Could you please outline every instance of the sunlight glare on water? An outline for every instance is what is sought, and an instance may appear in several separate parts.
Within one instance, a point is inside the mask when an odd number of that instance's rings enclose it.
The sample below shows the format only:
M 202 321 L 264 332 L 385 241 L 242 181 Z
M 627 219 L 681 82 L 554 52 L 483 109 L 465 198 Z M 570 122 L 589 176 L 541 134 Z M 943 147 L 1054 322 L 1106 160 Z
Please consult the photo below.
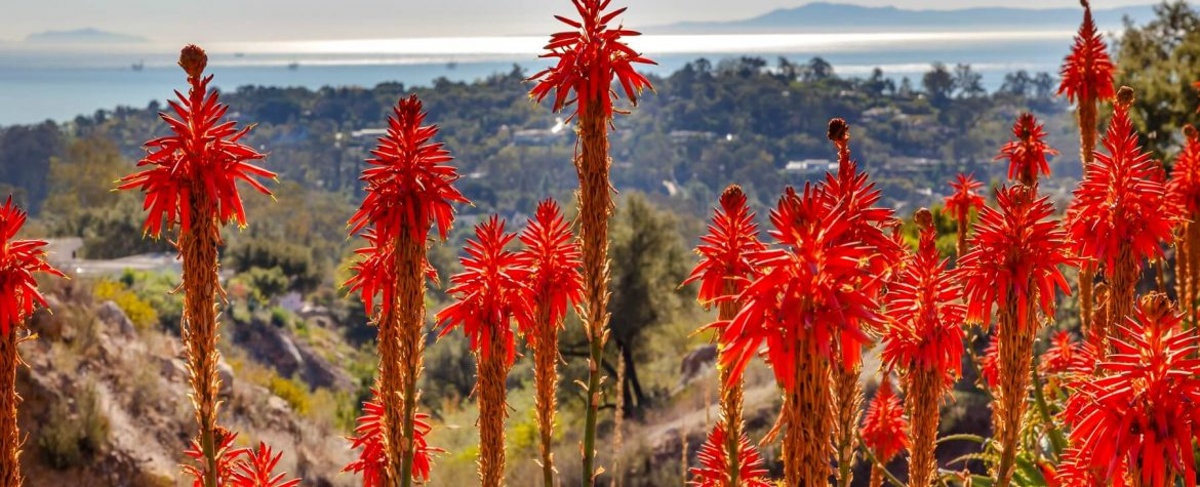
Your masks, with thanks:
M 628 38 L 632 47 L 649 54 L 704 53 L 745 53 L 819 49 L 835 52 L 917 47 L 949 43 L 977 44 L 999 41 L 1041 41 L 1071 39 L 1072 31 L 996 31 L 992 32 L 913 32 L 877 33 L 762 34 L 668 35 L 651 35 Z M 269 55 L 408 55 L 419 56 L 442 55 L 534 55 L 540 53 L 547 37 L 520 36 L 516 37 L 485 37 L 325 40 L 212 44 L 211 51 L 218 53 L 242 52 Z

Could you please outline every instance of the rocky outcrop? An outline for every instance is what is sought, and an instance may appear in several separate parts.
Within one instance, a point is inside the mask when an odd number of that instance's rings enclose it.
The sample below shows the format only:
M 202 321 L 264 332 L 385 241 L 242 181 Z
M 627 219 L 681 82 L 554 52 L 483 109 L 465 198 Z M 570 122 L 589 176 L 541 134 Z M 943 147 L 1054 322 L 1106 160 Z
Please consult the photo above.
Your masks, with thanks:
M 307 344 L 297 339 L 288 328 L 257 320 L 246 323 L 234 322 L 234 341 L 250 352 L 257 361 L 270 365 L 282 377 L 298 377 L 312 388 L 322 387 L 337 390 L 354 391 L 354 381 L 346 372 L 317 353 Z
M 19 370 L 18 387 L 24 401 L 20 408 L 20 427 L 29 437 L 21 459 L 28 486 L 132 486 L 184 485 L 179 466 L 186 461 L 183 452 L 191 438 L 195 421 L 188 395 L 188 373 L 176 338 L 150 330 L 139 333 L 119 307 L 110 302 L 94 303 L 79 297 L 73 299 L 57 297 L 54 316 L 40 311 L 30 322 L 41 338 L 24 343 L 20 351 L 28 366 Z M 223 361 L 219 367 L 223 384 L 221 393 L 225 402 L 220 422 L 240 434 L 239 445 L 248 445 L 263 440 L 285 455 L 279 468 L 303 479 L 302 485 L 349 486 L 356 479 L 336 474 L 353 456 L 340 432 L 328 431 L 307 422 L 288 407 L 287 402 L 260 386 L 237 379 L 232 368 Z M 90 447 L 64 461 L 52 454 L 56 444 L 45 439 L 67 437 L 90 424 L 103 431 L 96 448 Z M 304 353 L 297 349 L 297 356 L 306 361 Z

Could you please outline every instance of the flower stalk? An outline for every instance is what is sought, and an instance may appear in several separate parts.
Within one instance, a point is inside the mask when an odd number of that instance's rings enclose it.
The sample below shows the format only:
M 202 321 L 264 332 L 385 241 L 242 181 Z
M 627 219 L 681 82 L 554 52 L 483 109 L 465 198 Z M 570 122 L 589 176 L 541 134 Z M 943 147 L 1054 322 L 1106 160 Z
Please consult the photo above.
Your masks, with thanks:
M 890 379 L 885 375 L 879 388 L 867 408 L 862 425 L 862 441 L 867 450 L 869 457 L 873 459 L 869 482 L 869 487 L 882 487 L 886 477 L 890 475 L 887 471 L 887 465 L 900 453 L 910 447 L 908 430 L 910 426 L 904 416 L 904 408 L 893 392 Z
M 366 194 L 359 208 L 349 221 L 349 235 L 361 234 L 369 245 L 357 251 L 362 257 L 347 285 L 351 292 L 360 291 L 367 312 L 378 327 L 379 375 L 375 386 L 382 409 L 382 444 L 387 462 L 384 476 L 392 485 L 409 486 L 418 471 L 413 468 L 417 452 L 417 406 L 420 394 L 417 385 L 423 366 L 426 278 L 437 278 L 425 256 L 430 231 L 436 225 L 439 237 L 444 240 L 453 222 L 453 204 L 469 202 L 453 185 L 458 178 L 455 168 L 447 164 L 452 158 L 442 144 L 431 142 L 439 128 L 424 124 L 426 116 L 421 101 L 413 95 L 399 100 L 388 120 L 388 129 L 369 159 L 361 177 L 366 186 Z M 376 294 L 381 296 L 378 312 L 373 305 Z
M 39 306 L 45 308 L 47 303 L 39 290 L 34 274 L 43 274 L 59 277 L 66 276 L 46 262 L 45 240 L 15 240 L 28 216 L 14 205 L 10 196 L 0 208 L 0 487 L 19 487 L 23 481 L 20 460 L 22 439 L 18 424 L 18 409 L 21 399 L 16 389 L 17 368 L 22 364 L 18 348 L 27 333 L 26 321 Z
M 222 120 L 228 108 L 219 102 L 218 93 L 207 90 L 213 76 L 204 76 L 208 55 L 200 48 L 190 44 L 181 51 L 179 63 L 188 76 L 189 93 L 168 103 L 179 118 L 163 113 L 159 116 L 170 128 L 172 134 L 146 142 L 148 153 L 137 165 L 146 169 L 121 179 L 118 190 L 138 189 L 146 194 L 145 208 L 150 212 L 144 226 L 146 234 L 160 238 L 164 229 L 179 227 L 177 246 L 182 260 L 184 301 L 181 335 L 187 357 L 192 399 L 199 431 L 197 438 L 204 469 L 195 471 L 205 487 L 217 487 L 219 483 L 219 455 L 222 441 L 217 424 L 220 381 L 217 371 L 219 355 L 216 345 L 218 338 L 217 297 L 224 294 L 219 282 L 218 248 L 222 245 L 221 226 L 230 222 L 245 227 L 246 218 L 236 184 L 240 180 L 262 193 L 271 194 L 256 178 L 274 178 L 276 174 L 249 163 L 265 157 L 240 141 L 251 128 L 236 129 L 236 122 Z
M 1106 151 L 1097 153 L 1095 161 L 1074 193 L 1075 197 L 1068 209 L 1068 227 L 1076 251 L 1086 262 L 1104 265 L 1109 283 L 1107 324 L 1118 325 L 1133 312 L 1135 288 L 1145 260 L 1162 257 L 1161 243 L 1171 240 L 1181 208 L 1167 199 L 1164 168 L 1141 148 L 1128 111 L 1134 99 L 1132 88 L 1122 87 L 1118 95 L 1112 120 L 1102 140 Z M 1111 330 L 1097 330 L 1097 337 L 1102 341 L 1112 337 Z
M 880 193 L 850 157 L 850 127 L 843 119 L 835 118 L 829 122 L 827 136 L 838 151 L 838 171 L 836 175 L 827 173 L 824 186 L 825 204 L 833 211 L 845 212 L 849 228 L 838 243 L 861 246 L 866 253 L 859 265 L 869 273 L 852 281 L 874 302 L 882 292 L 882 284 L 889 279 L 900 260 L 902 253 L 897 241 L 885 232 L 885 228 L 896 224 L 892 209 L 872 206 L 880 200 Z M 861 364 L 858 360 L 842 360 L 831 363 L 835 392 L 834 414 L 836 431 L 835 446 L 838 486 L 849 487 L 853 479 L 853 466 L 857 459 L 857 437 L 855 433 L 862 411 L 863 392 L 860 380 Z M 856 340 L 845 342 L 836 339 L 834 345 L 843 356 L 856 356 L 860 354 L 862 345 Z M 869 331 L 878 331 L 870 320 L 860 322 L 850 317 L 846 326 L 854 328 L 862 327 Z
M 541 465 L 544 485 L 550 487 L 554 486 L 554 473 L 552 450 L 554 420 L 556 409 L 558 349 L 558 335 L 569 307 L 576 305 L 582 298 L 582 284 L 579 272 L 580 260 L 579 246 L 557 204 L 552 200 L 546 200 L 539 204 L 535 214 L 519 237 L 526 248 L 519 253 L 523 265 L 529 267 L 535 321 L 531 332 L 524 334 L 534 354 L 535 392 L 535 404 L 540 440 Z
M 956 257 L 961 258 L 967 252 L 967 237 L 970 229 L 971 211 L 981 209 L 985 204 L 983 196 L 976 191 L 983 187 L 982 183 L 976 180 L 970 175 L 958 174 L 955 181 L 951 181 L 950 185 L 953 190 L 952 194 L 944 199 L 945 209 L 950 212 L 956 222 L 957 237 L 956 242 Z
M 753 259 L 767 247 L 760 240 L 754 213 L 749 210 L 746 196 L 738 185 L 729 185 L 721 195 L 720 206 L 715 212 L 707 234 L 701 237 L 701 243 L 695 251 L 702 258 L 683 285 L 701 282 L 697 300 L 704 304 L 716 303 L 718 310 L 718 321 L 706 327 L 717 331 L 719 352 L 729 345 L 722 341 L 723 330 L 735 319 L 743 304 L 738 297 L 747 285 L 758 273 Z M 721 474 L 715 478 L 702 477 L 698 482 L 719 487 L 732 487 L 759 480 L 752 478 L 743 478 L 743 457 L 748 449 L 757 454 L 746 438 L 743 429 L 743 403 L 744 387 L 740 378 L 734 379 L 730 367 L 718 365 L 720 385 L 720 434 L 710 433 L 710 438 L 722 438 L 724 451 L 719 455 L 727 463 L 722 471 L 714 472 L 710 469 L 695 470 L 700 475 Z
M 1069 54 L 1065 59 L 1060 73 L 1061 81 L 1057 94 L 1064 95 L 1076 105 L 1080 136 L 1081 159 L 1085 178 L 1095 160 L 1094 154 L 1098 132 L 1098 104 L 1114 98 L 1116 94 L 1113 82 L 1115 67 L 1108 54 L 1106 44 L 1095 25 L 1088 0 L 1080 0 L 1084 10 L 1084 18 Z M 1078 287 L 1080 299 L 1081 322 L 1085 330 L 1091 326 L 1094 314 L 1093 287 L 1097 269 L 1095 262 L 1083 262 L 1080 267 Z
M 993 306 L 997 307 L 998 386 L 995 392 L 997 399 L 993 412 L 993 430 L 1000 447 L 1000 459 L 994 473 L 995 485 L 1005 487 L 1011 484 L 1018 446 L 1017 441 L 1026 409 L 1034 340 L 1044 318 L 1053 316 L 1056 291 L 1070 292 L 1059 266 L 1074 262 L 1065 252 L 1069 238 L 1056 222 L 1048 219 L 1055 209 L 1047 198 L 1039 197 L 1033 188 L 1019 185 L 998 191 L 996 210 L 986 206 L 981 213 L 978 231 L 972 241 L 972 249 L 963 257 L 957 271 L 962 281 L 968 321 L 990 325 Z
M 539 102 L 554 93 L 553 111 L 559 111 L 569 104 L 575 104 L 579 140 L 575 162 L 580 185 L 578 198 L 583 268 L 583 320 L 589 345 L 588 374 L 586 389 L 587 406 L 583 428 L 583 475 L 581 485 L 591 486 L 598 471 L 595 461 L 596 427 L 602 391 L 601 364 L 608 336 L 608 308 L 610 271 L 608 253 L 608 224 L 613 210 L 612 189 L 608 174 L 610 168 L 608 126 L 614 112 L 613 100 L 618 96 L 612 88 L 614 81 L 619 83 L 626 98 L 635 105 L 641 90 L 652 87 L 648 80 L 633 69 L 636 63 L 653 64 L 625 44 L 622 38 L 639 34 L 619 27 L 612 28 L 613 23 L 625 8 L 604 12 L 611 0 L 573 0 L 580 20 L 555 17 L 575 30 L 552 35 L 543 57 L 558 59 L 556 65 L 534 75 L 531 79 L 537 81 L 529 96 Z
M 965 309 L 959 302 L 962 290 L 947 269 L 947 262 L 941 259 L 936 247 L 936 232 L 931 211 L 922 208 L 914 216 L 920 231 L 919 248 L 888 293 L 889 324 L 884 331 L 884 346 L 881 357 L 888 368 L 899 370 L 906 393 L 905 405 L 909 416 L 911 431 L 909 485 L 923 487 L 933 485 L 936 479 L 936 463 L 935 450 L 940 419 L 939 406 L 961 374 L 964 334 Z
M 1183 130 L 1185 143 L 1183 149 L 1176 159 L 1167 186 L 1167 198 L 1181 215 L 1175 234 L 1176 260 L 1176 293 L 1186 326 L 1194 329 L 1200 321 L 1200 134 L 1195 127 L 1189 124 Z
M 458 326 L 463 329 L 476 356 L 480 438 L 479 471 L 482 487 L 498 487 L 504 485 L 505 464 L 504 423 L 507 417 L 506 392 L 507 375 L 515 359 L 514 320 L 524 334 L 529 334 L 534 325 L 532 295 L 528 283 L 530 273 L 518 253 L 504 249 L 517 235 L 506 233 L 504 222 L 495 215 L 476 226 L 475 239 L 467 241 L 466 256 L 461 259 L 465 271 L 450 278 L 454 285 L 449 291 L 457 300 L 437 314 L 437 321 L 444 326 L 439 336 L 444 336 Z

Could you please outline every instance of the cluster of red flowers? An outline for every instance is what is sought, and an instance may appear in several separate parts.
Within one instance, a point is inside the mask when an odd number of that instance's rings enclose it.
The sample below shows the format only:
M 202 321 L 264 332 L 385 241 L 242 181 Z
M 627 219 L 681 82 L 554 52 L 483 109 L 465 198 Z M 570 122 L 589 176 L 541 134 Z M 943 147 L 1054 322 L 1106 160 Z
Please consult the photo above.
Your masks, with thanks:
M 1056 150 L 1050 148 L 1044 140 L 1045 132 L 1044 128 L 1031 113 L 1024 113 L 1019 116 L 1012 129 L 1015 140 L 1011 141 L 1001 148 L 1000 154 L 996 156 L 996 160 L 1009 160 L 1008 175 L 1009 180 L 1016 180 L 1028 185 L 1035 185 L 1039 174 L 1049 176 L 1051 172 L 1046 157 L 1059 154 Z
M 352 444 L 351 448 L 359 451 L 357 459 L 341 471 L 362 476 L 363 487 L 384 487 L 387 464 L 382 425 L 384 411 L 383 406 L 378 400 L 376 391 L 371 392 L 375 399 L 363 403 L 363 414 L 358 418 L 354 437 L 350 438 Z M 444 452 L 442 449 L 429 446 L 426 437 L 432 429 L 428 422 L 429 418 L 428 414 L 416 413 L 414 424 L 414 456 L 412 477 L 428 481 L 431 472 L 433 455 Z
M 932 226 L 932 217 L 926 210 L 922 210 L 925 221 L 921 232 L 918 251 L 888 290 L 887 301 L 889 320 L 885 333 L 881 358 L 887 367 L 907 371 L 937 371 L 943 373 L 945 388 L 951 386 L 961 373 L 964 332 L 965 310 L 959 301 L 962 291 L 952 274 L 947 271 L 947 261 L 941 258 L 936 247 L 936 231 Z
M 460 298 L 437 314 L 437 322 L 446 324 L 440 335 L 447 335 L 456 325 L 461 325 L 472 346 L 485 360 L 491 352 L 488 344 L 499 342 L 504 344 L 505 360 L 510 365 L 515 359 L 515 336 L 510 319 L 515 319 L 521 330 L 528 330 L 533 324 L 531 292 L 528 284 L 530 269 L 522 265 L 521 256 L 516 252 L 504 248 L 516 238 L 515 234 L 505 233 L 505 223 L 495 215 L 476 227 L 476 239 L 468 239 L 464 250 L 468 255 L 462 259 L 464 271 L 450 278 L 453 285 L 447 292 Z
M 1128 257 L 1135 262 L 1163 255 L 1160 243 L 1171 240 L 1178 215 L 1176 206 L 1167 203 L 1165 181 L 1166 175 L 1160 163 L 1152 159 L 1150 154 L 1142 151 L 1129 112 L 1129 102 L 1118 102 L 1103 141 L 1107 153 L 1097 152 L 1095 161 L 1076 190 L 1068 211 L 1068 230 L 1079 255 L 1102 264 L 1109 269 L 1115 269 L 1124 249 L 1128 248 Z
M 265 157 L 252 148 L 239 142 L 252 126 L 238 129 L 235 121 L 221 122 L 229 107 L 219 102 L 218 92 L 207 90 L 213 76 L 202 77 L 207 60 L 205 53 L 194 45 L 184 49 L 180 63 L 187 73 L 190 86 L 187 97 L 175 92 L 179 99 L 167 102 L 179 119 L 163 112 L 159 116 L 169 127 L 173 134 L 148 141 L 145 145 L 149 153 L 136 165 L 150 167 L 142 171 L 122 178 L 119 190 L 138 189 L 146 193 L 145 207 L 149 213 L 144 227 L 147 234 L 157 237 L 161 236 L 164 225 L 169 228 L 179 223 L 182 232 L 189 230 L 196 215 L 192 206 L 198 203 L 214 205 L 210 208 L 196 208 L 203 216 L 211 213 L 223 224 L 235 221 L 239 226 L 246 226 L 245 213 L 236 183 L 240 180 L 266 195 L 272 194 L 256 177 L 275 178 L 275 173 L 250 163 Z
M 870 255 L 864 247 L 847 239 L 845 235 L 853 229 L 846 215 L 830 206 L 824 189 L 807 185 L 801 194 L 789 187 L 769 217 L 774 228 L 770 233 L 783 248 L 763 251 L 757 264 L 761 273 L 740 295 L 745 305 L 722 335 L 721 340 L 728 345 L 719 358 L 723 365 L 732 367 L 731 380 L 738 380 L 749 361 L 764 344 L 777 381 L 786 390 L 792 390 L 796 376 L 796 354 L 822 355 L 833 359 L 831 344 L 836 340 L 841 344 L 842 360 L 851 365 L 860 361 L 862 345 L 871 341 L 857 323 L 880 324 L 881 320 L 875 300 L 861 287 L 846 287 L 846 282 L 870 282 L 877 277 L 859 263 Z
M 366 161 L 371 166 L 363 172 L 362 179 L 367 185 L 366 195 L 358 210 L 350 219 L 350 233 L 355 234 L 369 225 L 373 225 L 378 238 L 390 240 L 405 232 L 415 241 L 425 241 L 428 230 L 436 224 L 440 237 L 445 239 L 453 219 L 453 204 L 469 202 L 452 184 L 459 178 L 456 169 L 446 163 L 453 159 L 440 143 L 430 142 L 439 129 L 434 125 L 424 125 L 426 114 L 419 99 L 413 95 L 399 101 L 388 121 L 387 135 L 379 139 L 379 147 L 372 151 L 373 158 Z
M 529 287 L 532 302 L 545 305 L 548 309 L 548 322 L 553 326 L 560 326 L 570 306 L 582 301 L 582 284 L 579 269 L 581 264 L 579 246 L 571 232 L 569 223 L 565 220 L 559 207 L 552 199 L 540 202 L 534 215 L 518 238 L 525 247 L 517 254 L 520 264 L 529 269 Z M 527 333 L 526 338 L 534 347 L 537 333 Z
M 572 0 L 581 20 L 576 21 L 562 16 L 554 17 L 576 30 L 553 34 L 549 43 L 544 47 L 548 52 L 540 57 L 557 59 L 556 65 L 540 72 L 529 78 L 538 82 L 529 94 L 539 103 L 555 91 L 553 108 L 556 112 L 573 103 L 577 105 L 577 113 L 587 112 L 591 103 L 599 103 L 602 111 L 607 117 L 613 114 L 611 89 L 614 79 L 619 82 L 627 98 L 635 104 L 641 90 L 652 87 L 646 77 L 635 70 L 634 64 L 655 64 L 629 47 L 621 38 L 639 35 L 637 32 L 621 28 L 611 29 L 609 24 L 624 12 L 626 8 L 605 12 L 612 0 Z M 574 101 L 567 98 L 572 92 L 576 95 Z
M 275 470 L 282 457 L 282 452 L 276 454 L 270 446 L 260 442 L 257 448 L 232 448 L 238 434 L 220 428 L 217 433 L 218 439 L 216 450 L 217 465 L 216 472 L 217 484 L 223 487 L 295 487 L 301 484 L 299 479 L 287 480 L 285 473 L 276 473 Z M 205 471 L 192 465 L 183 465 L 183 472 L 193 478 L 193 487 L 205 487 Z M 184 453 L 188 457 L 202 464 L 206 458 L 199 443 L 194 439 Z
M 1035 299 L 1045 315 L 1052 316 L 1057 289 L 1069 293 L 1069 286 L 1059 268 L 1074 261 L 1065 253 L 1069 239 L 1056 221 L 1049 219 L 1055 209 L 1047 197 L 1040 197 L 1030 188 L 1019 185 L 1000 189 L 997 194 L 997 210 L 986 206 L 981 212 L 976 234 L 972 240 L 971 250 L 959 260 L 959 269 L 969 321 L 990 325 L 993 306 L 1008 303 L 1010 299 L 1015 299 L 1019 326 L 1026 326 L 1030 321 L 1028 303 Z
M 874 455 L 881 464 L 885 465 L 898 455 L 909 447 L 908 431 L 908 423 L 904 416 L 904 409 L 899 399 L 893 391 L 890 380 L 885 377 L 874 397 L 868 405 L 863 421 L 862 428 L 863 443 Z
M 729 467 L 728 455 L 725 446 L 728 440 L 724 425 L 718 424 L 711 431 L 697 454 L 700 466 L 691 470 L 694 479 L 687 484 L 696 487 L 727 487 L 727 471 Z M 738 486 L 753 487 L 769 487 L 775 484 L 769 480 L 762 456 L 757 449 L 752 446 L 746 436 L 742 435 L 738 443 L 739 463 Z
M 750 211 L 745 194 L 735 186 L 731 186 L 722 196 L 719 207 L 708 228 L 708 232 L 700 238 L 700 245 L 695 248 L 700 257 L 699 262 L 682 285 L 699 282 L 698 299 L 703 303 L 715 303 L 725 300 L 734 300 L 747 283 L 755 277 L 757 268 L 755 263 L 760 253 L 766 250 L 766 245 L 760 240 L 754 213 Z
M 960 226 L 964 226 L 970 220 L 970 211 L 979 209 L 985 206 L 985 201 L 983 196 L 976 191 L 984 184 L 976 180 L 970 175 L 958 174 L 955 181 L 950 182 L 952 190 L 951 195 L 946 197 L 944 201 L 946 211 L 950 213 Z
M 62 273 L 49 265 L 45 260 L 45 241 L 35 240 L 15 240 L 28 216 L 16 206 L 9 197 L 0 208 L 0 293 L 0 334 L 7 335 L 33 313 L 36 306 L 46 307 L 45 299 L 38 289 L 35 274 L 42 273 L 63 277 Z
M 1065 61 L 1061 71 L 1061 81 L 1058 93 L 1065 96 L 1073 103 L 1090 103 L 1111 99 L 1115 96 L 1115 89 L 1112 81 L 1115 67 L 1107 53 L 1107 45 L 1096 26 L 1087 0 L 1082 0 L 1085 7 L 1085 17 L 1068 56 Z
M 1097 374 L 1083 381 L 1068 401 L 1063 417 L 1072 426 L 1071 440 L 1080 450 L 1076 461 L 1102 473 L 1104 478 L 1124 477 L 1123 469 L 1129 469 L 1140 485 L 1159 487 L 1174 485 L 1175 479 L 1183 478 L 1185 485 L 1194 486 L 1196 476 L 1193 444 L 1200 436 L 1200 361 L 1194 358 L 1199 351 L 1195 330 L 1183 331 L 1180 325 L 1182 318 L 1171 306 L 1163 294 L 1146 295 L 1133 316 L 1118 326 L 1121 338 L 1113 340 L 1114 351 L 1101 363 Z

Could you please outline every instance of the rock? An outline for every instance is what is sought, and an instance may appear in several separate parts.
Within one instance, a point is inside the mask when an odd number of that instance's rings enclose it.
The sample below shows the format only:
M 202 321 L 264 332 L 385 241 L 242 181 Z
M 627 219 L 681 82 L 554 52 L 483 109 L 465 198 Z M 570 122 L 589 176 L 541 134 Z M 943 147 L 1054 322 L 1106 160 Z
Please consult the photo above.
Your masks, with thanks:
M 707 367 L 715 363 L 717 356 L 717 350 L 716 345 L 708 344 L 694 349 L 687 354 L 681 362 L 679 387 L 683 387 L 703 371 Z
M 66 326 L 66 322 L 61 314 L 54 314 L 62 309 L 61 301 L 53 295 L 45 295 L 46 306 L 38 308 L 27 322 L 30 330 L 42 337 L 52 341 L 68 341 L 74 338 L 75 331 L 73 327 Z
M 174 381 L 187 376 L 187 371 L 186 362 L 180 358 L 173 358 L 163 357 L 160 361 L 161 375 L 167 380 Z
M 288 329 L 256 321 L 251 323 L 234 323 L 234 341 L 251 352 L 254 359 L 270 366 L 282 377 L 298 377 L 311 387 L 324 387 L 339 390 L 352 390 L 355 382 L 346 372 L 317 353 L 307 344 L 297 341 Z
M 105 301 L 96 309 L 96 316 L 104 323 L 115 329 L 116 332 L 122 336 L 129 338 L 136 336 L 136 329 L 132 322 L 121 308 L 114 301 Z

